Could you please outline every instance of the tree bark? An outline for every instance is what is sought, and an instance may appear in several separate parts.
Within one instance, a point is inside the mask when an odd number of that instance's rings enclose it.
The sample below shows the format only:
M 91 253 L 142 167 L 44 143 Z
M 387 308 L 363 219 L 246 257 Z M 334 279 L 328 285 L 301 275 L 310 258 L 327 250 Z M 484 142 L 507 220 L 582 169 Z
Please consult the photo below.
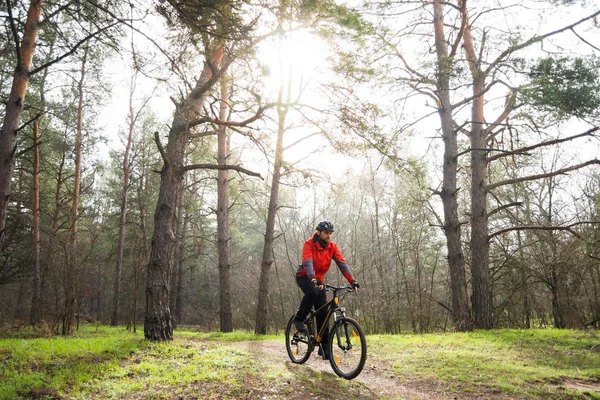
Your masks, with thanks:
M 144 330 L 145 338 L 154 341 L 173 340 L 173 331 L 169 301 L 170 297 L 171 260 L 172 252 L 175 241 L 174 227 L 175 215 L 179 193 L 182 188 L 184 156 L 190 134 L 189 129 L 189 123 L 203 113 L 203 107 L 208 91 L 218 79 L 217 74 L 213 74 L 207 62 L 191 93 L 176 108 L 168 139 L 166 148 L 159 147 L 163 156 L 164 165 L 161 171 L 161 181 L 156 209 L 154 216 L 155 227 L 152 240 L 146 291 L 146 306 L 144 322 Z M 218 66 L 223 54 L 223 50 L 220 46 L 212 55 L 213 64 Z
M 54 254 L 54 249 L 56 245 L 60 218 L 63 207 L 65 204 L 62 199 L 62 188 L 64 181 L 67 146 L 66 147 L 67 135 L 65 132 L 62 143 L 61 150 L 61 158 L 56 170 L 56 187 L 54 193 L 54 209 L 51 221 L 50 228 L 47 240 L 47 253 L 43 260 L 44 260 L 41 277 L 41 297 L 49 302 L 52 296 L 49 287 L 50 275 L 56 273 L 55 269 L 57 268 L 56 258 Z M 58 300 L 56 297 L 54 306 L 55 308 L 54 314 L 59 315 L 59 309 Z M 56 330 L 58 335 L 58 327 Z
M 39 158 L 40 154 L 39 147 L 39 117 L 33 122 L 33 164 L 32 168 L 33 182 L 33 203 L 32 207 L 33 213 L 32 227 L 33 233 L 33 273 L 30 323 L 35 326 L 40 322 L 41 312 L 41 282 L 40 259 L 40 197 L 39 174 Z
M 186 207 L 184 201 L 184 191 L 182 190 L 180 194 L 179 207 L 178 205 L 176 228 L 177 226 L 176 245 L 174 250 L 175 274 L 175 280 L 172 286 L 171 306 L 173 310 L 175 324 L 181 324 L 183 300 L 183 278 L 185 257 L 186 257 L 185 251 L 188 219 Z
M 35 120 L 33 126 L 32 140 L 34 154 L 32 170 L 33 184 L 33 200 L 32 204 L 33 216 L 32 222 L 33 238 L 33 251 L 34 263 L 30 323 L 35 326 L 40 322 L 42 315 L 42 310 L 43 304 L 42 293 L 43 287 L 42 283 L 41 258 L 40 213 L 40 187 L 39 183 L 40 161 L 40 140 L 39 125 L 42 113 Z M 40 83 L 40 112 L 45 111 L 45 85 L 48 74 L 48 70 L 44 70 L 44 73 Z M 53 45 L 51 43 L 50 50 L 50 54 L 52 54 Z
M 128 329 L 132 328 L 134 333 L 137 331 L 137 307 L 141 283 L 141 277 L 143 276 L 144 268 L 148 261 L 149 251 L 147 237 L 147 227 L 146 222 L 148 206 L 146 200 L 148 197 L 148 180 L 145 163 L 141 161 L 140 166 L 140 178 L 136 187 L 137 191 L 138 206 L 139 224 L 137 243 L 137 251 L 136 262 L 133 271 L 133 293 L 130 302 L 130 309 L 128 323 Z M 147 147 L 143 140 L 140 142 L 142 149 L 142 159 L 147 160 Z
M 551 294 L 552 313 L 555 328 L 562 329 L 566 327 L 565 319 L 563 315 L 562 299 L 560 294 L 561 290 L 559 288 L 559 280 L 560 280 L 556 271 L 556 267 L 553 263 L 551 276 L 548 284 Z
M 65 282 L 65 290 L 63 326 L 62 335 L 68 335 L 72 333 L 74 320 L 76 311 L 76 274 L 78 258 L 77 245 L 78 218 L 79 216 L 79 203 L 81 188 L 82 150 L 83 122 L 84 90 L 84 84 L 86 73 L 86 68 L 89 46 L 85 45 L 83 57 L 81 64 L 81 74 L 78 84 L 78 92 L 79 96 L 78 103 L 75 148 L 75 163 L 74 182 L 71 209 L 71 219 L 69 249 L 66 265 Z
M 230 237 L 229 220 L 229 207 L 228 184 L 229 174 L 227 169 L 218 169 L 218 186 L 217 227 L 219 284 L 220 314 L 220 326 L 222 332 L 230 332 L 233 330 L 231 301 L 231 268 L 229 256 L 229 241 Z M 227 165 L 227 160 L 229 153 L 226 126 L 220 126 L 217 133 L 218 137 L 218 165 L 223 166 Z M 220 119 L 224 122 L 227 118 L 227 112 L 228 92 L 226 79 L 222 77 L 220 83 Z
M 182 320 L 184 299 L 184 278 L 186 255 L 187 232 L 189 219 L 187 214 L 187 210 L 185 210 L 183 226 L 179 243 L 179 256 L 177 260 L 178 266 L 178 272 L 176 289 L 175 308 L 175 317 L 177 323 L 181 323 Z
M 172 275 L 176 278 L 171 280 L 170 296 L 170 306 L 174 317 L 173 326 L 175 329 L 178 322 L 176 315 L 177 313 L 176 305 L 177 287 L 178 277 L 180 273 L 179 266 L 179 256 L 181 233 L 183 222 L 183 196 L 185 190 L 181 190 L 179 194 L 178 205 L 176 214 L 175 229 L 175 241 L 173 259 L 174 265 Z M 185 183 L 182 184 L 185 188 Z
M 265 239 L 261 264 L 261 271 L 260 280 L 258 286 L 258 301 L 256 315 L 255 333 L 263 335 L 267 333 L 268 302 L 270 283 L 270 279 L 271 267 L 274 262 L 273 247 L 274 249 L 274 238 L 275 222 L 277 215 L 279 190 L 281 175 L 281 167 L 283 159 L 283 138 L 286 130 L 285 123 L 289 105 L 282 103 L 283 93 L 283 77 L 280 84 L 277 108 L 278 118 L 278 128 L 272 179 L 265 233 Z M 289 103 L 291 91 L 288 85 L 288 90 L 287 99 Z
M 471 73 L 473 98 L 471 108 L 472 117 L 470 134 L 471 152 L 471 258 L 472 290 L 472 304 L 476 328 L 485 329 L 491 329 L 493 325 L 491 306 L 491 295 L 489 269 L 489 251 L 488 228 L 487 197 L 486 187 L 487 175 L 486 143 L 487 135 L 487 129 L 485 129 L 484 106 L 485 75 L 480 67 L 480 62 L 477 58 L 465 1 L 461 1 L 463 8 L 461 14 L 465 28 L 463 38 L 464 47 Z
M 457 140 L 457 135 L 453 128 L 451 103 L 449 94 L 452 59 L 448 52 L 443 22 L 443 1 L 436 0 L 434 4 L 434 19 L 436 52 L 438 59 L 438 70 L 437 83 L 438 97 L 440 102 L 438 111 L 440 116 L 444 146 L 443 179 L 441 196 L 444 210 L 444 230 L 448 251 L 448 261 L 450 272 L 450 282 L 451 286 L 453 321 L 455 329 L 459 331 L 469 331 L 473 328 L 469 313 L 469 301 L 466 282 L 464 256 L 461 243 L 461 228 L 458 215 L 457 188 L 458 147 Z
M 24 106 L 24 102 L 37 38 L 39 30 L 39 21 L 42 12 L 43 0 L 31 0 L 30 2 L 24 29 L 23 37 L 17 52 L 18 59 L 13 78 L 11 90 L 6 107 L 3 123 L 0 132 L 0 246 L 4 240 L 5 234 L 5 224 L 10 195 L 10 187 L 15 161 L 14 157 L 17 143 L 17 131 Z
M 115 273 L 115 278 L 113 294 L 113 309 L 111 319 L 111 326 L 117 326 L 120 309 L 121 283 L 121 279 L 123 266 L 123 260 L 125 236 L 125 230 L 127 211 L 127 198 L 130 181 L 130 167 L 129 162 L 130 152 L 133 141 L 133 136 L 136 119 L 133 109 L 133 102 L 135 73 L 131 79 L 131 86 L 129 96 L 129 123 L 128 136 L 122 163 L 123 174 L 121 194 L 121 203 L 119 223 L 117 257 Z

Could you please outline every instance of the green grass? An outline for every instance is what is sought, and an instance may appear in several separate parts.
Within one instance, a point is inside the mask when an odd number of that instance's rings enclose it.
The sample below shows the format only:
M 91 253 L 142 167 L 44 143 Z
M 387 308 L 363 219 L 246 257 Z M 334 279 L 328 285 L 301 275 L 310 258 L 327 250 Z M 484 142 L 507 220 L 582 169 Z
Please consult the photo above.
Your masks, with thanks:
M 238 342 L 245 341 L 268 340 L 283 339 L 283 336 L 269 335 L 258 335 L 251 333 L 240 331 L 234 331 L 236 332 L 224 333 L 220 332 L 202 333 L 196 333 L 194 335 L 206 340 L 211 340 L 221 342 Z
M 495 330 L 466 333 L 414 335 L 374 335 L 369 337 L 369 352 L 388 361 L 398 376 L 407 379 L 433 379 L 449 383 L 461 390 L 499 392 L 542 398 L 567 395 L 571 398 L 600 398 L 600 392 L 579 393 L 560 383 L 572 380 L 579 380 L 589 382 L 600 382 L 600 342 L 598 332 L 547 329 L 543 330 Z
M 183 397 L 202 395 L 215 390 L 233 393 L 242 393 L 252 371 L 262 370 L 265 376 L 272 377 L 282 376 L 282 372 L 269 368 L 258 367 L 250 355 L 241 349 L 226 344 L 236 342 L 278 338 L 274 336 L 259 336 L 245 332 L 221 333 L 202 333 L 181 329 L 174 331 L 175 341 L 153 343 L 145 340 L 142 333 L 133 334 L 120 328 L 100 327 L 85 325 L 80 331 L 69 337 L 31 338 L 31 333 L 16 332 L 13 338 L 0 339 L 0 399 L 27 398 L 37 396 L 52 396 L 68 394 L 70 398 L 98 397 L 120 399 L 128 394 L 140 392 L 151 398 L 169 398 L 178 393 Z M 199 390 L 208 392 L 195 393 L 190 387 L 197 382 L 207 383 L 207 388 L 197 384 Z
M 100 398 L 211 398 L 215 397 L 248 399 L 296 394 L 300 387 L 310 397 L 364 399 L 373 398 L 365 384 L 336 378 L 330 371 L 320 372 L 305 366 L 294 366 L 283 358 L 279 364 L 254 358 L 258 340 L 275 340 L 283 346 L 282 336 L 259 336 L 246 332 L 218 333 L 201 333 L 181 327 L 174 332 L 175 341 L 153 343 L 145 340 L 141 332 L 134 334 L 119 328 L 86 325 L 72 337 L 33 338 L 31 333 L 15 332 L 10 339 L 6 333 L 0 341 L 0 399 L 57 397 L 62 396 L 75 399 Z M 483 399 L 494 393 L 517 398 L 546 399 L 600 399 L 600 336 L 597 331 L 549 330 L 496 330 L 467 333 L 412 335 L 371 335 L 367 337 L 368 349 L 367 369 L 372 364 L 379 365 L 387 378 L 391 374 L 408 385 L 414 384 L 420 390 L 468 393 Z M 588 384 L 576 388 L 573 383 Z
M 0 340 L 0 399 L 9 399 L 35 392 L 57 393 L 66 388 L 77 387 L 80 382 L 90 381 L 93 377 L 118 367 L 120 358 L 129 357 L 149 345 L 139 334 L 135 335 L 119 329 L 97 329 L 89 327 L 68 338 L 62 337 L 24 339 L 18 338 Z

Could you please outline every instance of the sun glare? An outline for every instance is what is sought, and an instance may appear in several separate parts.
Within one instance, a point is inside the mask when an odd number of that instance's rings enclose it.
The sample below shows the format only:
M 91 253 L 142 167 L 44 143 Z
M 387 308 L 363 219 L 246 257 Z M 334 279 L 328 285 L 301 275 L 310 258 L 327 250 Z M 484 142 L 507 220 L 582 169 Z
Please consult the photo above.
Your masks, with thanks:
M 261 48 L 261 62 L 268 68 L 268 76 L 265 83 L 268 90 L 275 98 L 282 84 L 285 90 L 291 83 L 292 98 L 297 97 L 301 86 L 305 87 L 311 82 L 317 80 L 324 72 L 322 61 L 325 57 L 325 47 L 320 38 L 307 31 L 293 31 L 264 44 Z M 305 92 L 302 96 L 311 94 Z

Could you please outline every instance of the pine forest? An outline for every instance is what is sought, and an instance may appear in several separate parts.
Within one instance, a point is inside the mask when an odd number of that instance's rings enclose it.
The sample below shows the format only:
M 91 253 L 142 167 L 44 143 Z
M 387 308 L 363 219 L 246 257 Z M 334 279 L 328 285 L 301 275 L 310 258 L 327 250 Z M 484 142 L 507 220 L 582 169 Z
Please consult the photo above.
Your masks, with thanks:
M 177 326 L 190 326 L 202 332 L 243 330 L 263 334 L 281 334 L 303 295 L 295 280 L 304 244 L 321 220 L 336 226 L 332 235 L 360 287 L 360 295 L 347 297 L 345 306 L 367 333 L 435 333 L 497 328 L 600 329 L 600 8 L 597 2 L 580 0 L 343 1 L 339 0 L 6 0 L 0 4 L 0 331 L 32 326 L 55 335 L 71 335 L 87 322 L 142 331 L 149 341 L 170 341 Z M 333 262 L 326 283 L 349 284 Z

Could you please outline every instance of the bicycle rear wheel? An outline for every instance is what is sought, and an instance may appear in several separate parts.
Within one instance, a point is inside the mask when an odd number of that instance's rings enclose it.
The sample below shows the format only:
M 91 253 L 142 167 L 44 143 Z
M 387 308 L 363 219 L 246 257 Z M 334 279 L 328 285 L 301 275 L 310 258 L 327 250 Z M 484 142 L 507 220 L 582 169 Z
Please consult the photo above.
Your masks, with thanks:
M 299 332 L 295 327 L 293 322 L 295 315 L 293 315 L 288 321 L 285 332 L 286 348 L 288 355 L 292 362 L 298 364 L 304 364 L 309 358 L 313 349 L 313 346 L 309 337 L 309 333 L 307 331 L 303 332 Z
M 330 363 L 334 371 L 337 375 L 346 379 L 352 379 L 359 375 L 363 368 L 366 360 L 367 350 L 367 345 L 365 335 L 357 322 L 350 318 L 340 318 L 331 329 L 329 339 L 329 345 Z

